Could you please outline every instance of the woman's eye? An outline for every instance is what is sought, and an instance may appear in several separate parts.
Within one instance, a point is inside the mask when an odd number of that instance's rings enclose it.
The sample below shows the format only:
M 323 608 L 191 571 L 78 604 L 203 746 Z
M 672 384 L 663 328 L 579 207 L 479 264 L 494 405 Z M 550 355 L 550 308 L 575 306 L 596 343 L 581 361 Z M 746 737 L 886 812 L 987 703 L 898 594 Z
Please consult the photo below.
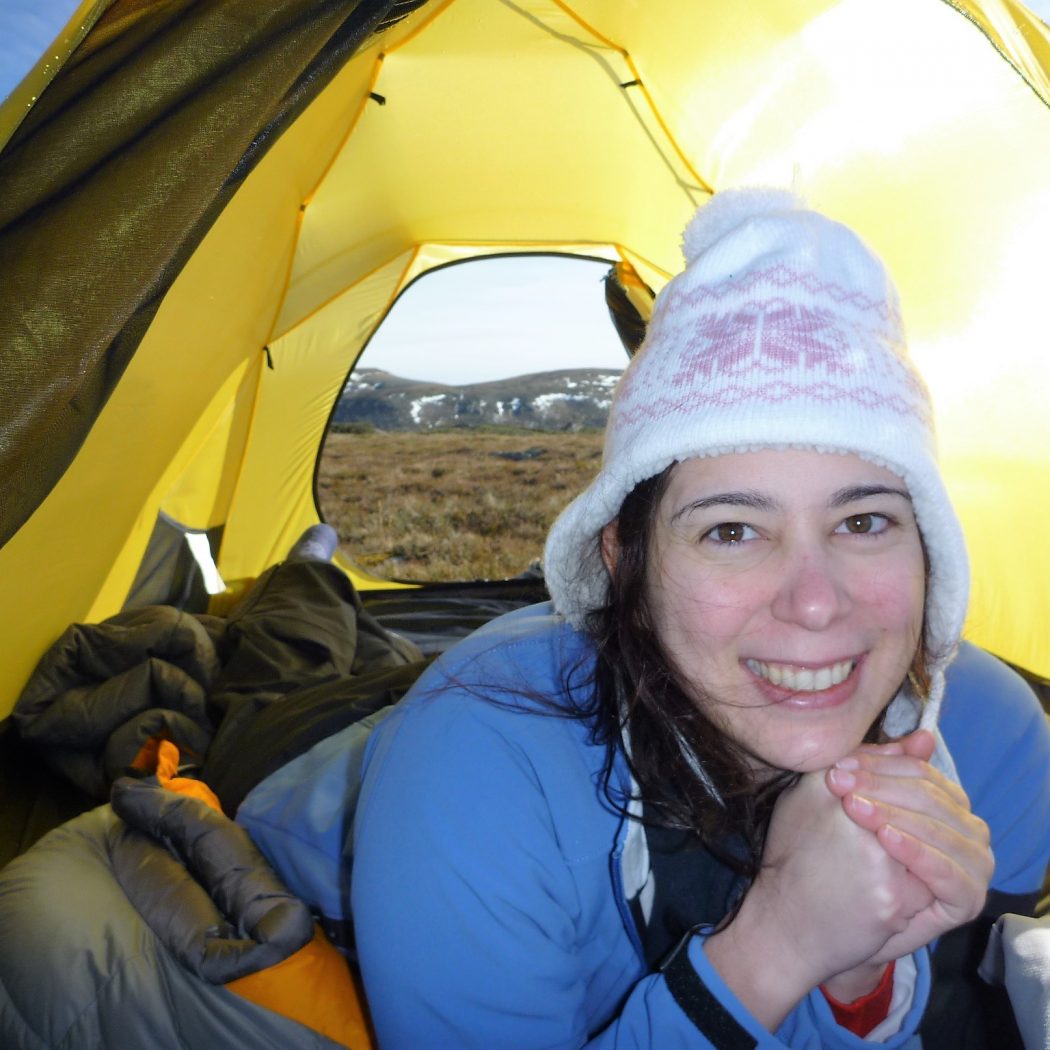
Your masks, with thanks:
M 718 544 L 736 544 L 756 538 L 757 534 L 753 528 L 747 524 L 736 522 L 727 522 L 718 524 L 703 535 L 702 540 L 708 541 Z
M 889 527 L 890 521 L 886 516 L 875 513 L 860 513 L 846 518 L 836 530 L 835 532 L 857 534 L 877 534 L 883 532 Z

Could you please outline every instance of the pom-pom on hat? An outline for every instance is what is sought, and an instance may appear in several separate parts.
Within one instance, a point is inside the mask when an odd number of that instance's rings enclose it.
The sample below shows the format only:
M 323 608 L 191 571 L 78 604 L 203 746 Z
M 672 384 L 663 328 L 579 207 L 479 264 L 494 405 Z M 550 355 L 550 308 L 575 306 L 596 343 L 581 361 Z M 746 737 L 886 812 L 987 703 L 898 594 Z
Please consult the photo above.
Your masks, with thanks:
M 682 237 L 686 268 L 658 294 L 646 338 L 616 387 L 609 416 L 601 471 L 591 485 L 561 514 L 548 535 L 544 574 L 556 610 L 578 627 L 607 600 L 608 576 L 600 555 L 600 530 L 617 516 L 624 498 L 637 484 L 683 459 L 769 448 L 810 448 L 824 452 L 852 453 L 897 473 L 908 487 L 931 565 L 926 608 L 926 637 L 932 685 L 924 723 L 933 724 L 944 685 L 944 670 L 957 645 L 966 609 L 969 575 L 963 536 L 938 470 L 930 400 L 925 386 L 909 361 L 896 291 L 882 263 L 852 230 L 810 209 L 791 192 L 772 188 L 721 191 L 697 211 Z M 905 706 L 915 710 L 915 700 L 894 705 L 886 724 L 890 733 L 911 729 Z

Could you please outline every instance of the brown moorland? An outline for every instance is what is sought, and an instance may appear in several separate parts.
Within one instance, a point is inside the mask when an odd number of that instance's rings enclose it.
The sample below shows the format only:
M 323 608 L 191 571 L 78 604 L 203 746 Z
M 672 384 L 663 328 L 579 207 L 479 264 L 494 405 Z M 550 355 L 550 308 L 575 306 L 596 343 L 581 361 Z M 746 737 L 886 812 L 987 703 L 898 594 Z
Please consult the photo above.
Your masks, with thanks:
M 318 469 L 317 490 L 322 517 L 337 529 L 343 551 L 363 568 L 385 578 L 416 581 L 456 581 L 509 578 L 523 573 L 540 557 L 548 528 L 562 508 L 593 479 L 600 466 L 602 431 L 556 432 L 494 428 L 461 429 L 426 432 L 329 432 Z

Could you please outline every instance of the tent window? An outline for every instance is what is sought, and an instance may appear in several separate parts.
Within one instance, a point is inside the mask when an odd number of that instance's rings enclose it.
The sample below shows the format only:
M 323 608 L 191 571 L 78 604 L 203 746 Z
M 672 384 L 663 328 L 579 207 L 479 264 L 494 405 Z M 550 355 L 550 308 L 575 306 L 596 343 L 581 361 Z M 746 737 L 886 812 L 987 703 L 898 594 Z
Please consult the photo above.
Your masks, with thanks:
M 324 444 L 316 483 L 321 516 L 338 529 L 343 552 L 368 572 L 385 578 L 421 582 L 504 579 L 537 574 L 546 532 L 559 511 L 592 480 L 600 464 L 602 433 L 612 387 L 628 360 L 605 302 L 607 263 L 556 256 L 514 256 L 461 263 L 425 274 L 402 294 L 362 354 L 345 387 Z

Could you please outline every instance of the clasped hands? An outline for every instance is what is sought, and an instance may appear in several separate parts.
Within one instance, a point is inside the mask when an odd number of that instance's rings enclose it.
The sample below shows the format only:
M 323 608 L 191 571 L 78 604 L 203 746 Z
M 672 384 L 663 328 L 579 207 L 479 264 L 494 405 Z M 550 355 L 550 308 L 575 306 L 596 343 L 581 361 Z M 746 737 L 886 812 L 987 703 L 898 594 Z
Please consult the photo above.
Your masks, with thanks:
M 974 919 L 983 907 L 994 864 L 987 824 L 971 811 L 969 799 L 961 786 L 929 764 L 936 744 L 932 733 L 921 729 L 900 740 L 885 745 L 863 745 L 823 774 L 827 789 L 841 801 L 843 811 L 856 826 L 874 835 L 890 863 L 884 867 L 886 900 L 879 900 L 889 918 L 886 941 L 866 962 L 877 967 L 908 954 L 954 928 Z
M 980 914 L 994 866 L 987 825 L 973 813 L 963 788 L 929 764 L 936 744 L 932 734 L 922 729 L 889 744 L 861 746 L 826 772 L 808 774 L 777 803 L 756 888 L 768 874 L 776 896 L 794 921 L 790 935 L 803 960 L 833 995 L 847 1002 L 872 989 L 885 964 L 910 953 Z M 783 894 L 803 905 L 805 914 L 796 911 Z M 817 902 L 802 886 L 818 891 L 821 903 Z
M 964 790 L 929 764 L 936 744 L 932 733 L 922 730 L 884 745 L 863 745 L 828 770 L 806 774 L 778 799 L 768 831 L 761 869 L 731 923 L 709 940 L 706 951 L 731 985 L 765 1025 L 774 1030 L 791 1007 L 819 984 L 841 1001 L 850 1001 L 874 989 L 887 963 L 904 956 L 979 915 L 994 868 L 987 825 L 973 813 Z

